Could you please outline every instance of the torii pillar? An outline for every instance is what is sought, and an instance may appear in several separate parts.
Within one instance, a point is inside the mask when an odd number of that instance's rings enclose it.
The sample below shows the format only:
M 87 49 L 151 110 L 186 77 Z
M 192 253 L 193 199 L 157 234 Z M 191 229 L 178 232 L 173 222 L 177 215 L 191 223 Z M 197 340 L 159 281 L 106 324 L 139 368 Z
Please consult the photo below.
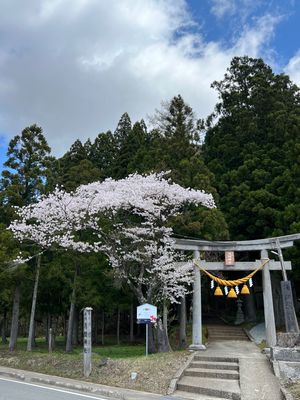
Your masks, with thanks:
M 194 273 L 193 296 L 193 315 L 192 338 L 192 344 L 188 347 L 192 350 L 205 350 L 206 346 L 202 342 L 202 314 L 201 291 L 201 273 L 198 267 L 194 264 Z M 200 254 L 198 250 L 194 250 L 194 259 L 200 260 Z
M 264 308 L 264 314 L 266 334 L 266 340 L 268 347 L 272 347 L 276 345 L 276 327 L 275 322 L 273 300 L 272 289 L 270 273 L 269 266 L 269 261 L 264 267 L 262 271 L 263 296 Z M 261 250 L 261 261 L 263 262 L 268 258 L 268 254 L 267 250 Z

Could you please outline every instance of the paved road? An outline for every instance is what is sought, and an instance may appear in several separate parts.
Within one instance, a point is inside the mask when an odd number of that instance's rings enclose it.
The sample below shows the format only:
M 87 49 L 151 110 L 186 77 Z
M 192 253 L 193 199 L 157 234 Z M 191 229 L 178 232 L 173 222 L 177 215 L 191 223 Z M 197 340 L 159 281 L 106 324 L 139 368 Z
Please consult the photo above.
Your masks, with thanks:
M 79 392 L 39 385 L 17 381 L 11 379 L 5 378 L 0 378 L 0 400 L 87 400 L 91 399 L 98 400 L 107 400 L 106 397 L 79 393 Z M 111 397 L 109 400 L 113 400 Z

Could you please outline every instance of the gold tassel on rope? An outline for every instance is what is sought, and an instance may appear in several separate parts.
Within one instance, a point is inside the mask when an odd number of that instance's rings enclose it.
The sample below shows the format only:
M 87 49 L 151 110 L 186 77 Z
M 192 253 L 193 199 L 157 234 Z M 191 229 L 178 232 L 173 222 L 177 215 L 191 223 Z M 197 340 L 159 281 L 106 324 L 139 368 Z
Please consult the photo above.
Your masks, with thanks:
M 237 295 L 233 287 L 232 287 L 229 292 L 227 296 L 227 298 L 231 298 L 236 299 L 237 297 Z
M 240 293 L 244 295 L 249 295 L 250 293 L 250 292 L 248 287 L 245 283 L 242 288 Z
M 217 296 L 223 296 L 223 294 L 222 290 L 220 286 L 216 286 L 218 287 L 215 289 L 214 295 Z
M 195 260 L 194 263 L 198 268 L 212 279 L 211 288 L 215 287 L 213 286 L 215 281 L 218 285 L 215 290 L 214 293 L 215 296 L 223 296 L 223 292 L 220 286 L 224 286 L 224 290 L 227 295 L 227 286 L 231 287 L 231 288 L 227 296 L 227 298 L 233 299 L 237 299 L 237 294 L 239 294 L 239 288 L 238 286 L 243 284 L 243 286 L 240 293 L 244 295 L 249 295 L 250 293 L 247 283 L 248 281 L 250 288 L 252 285 L 252 278 L 258 271 L 262 270 L 265 265 L 269 262 L 269 259 L 266 259 L 261 266 L 256 269 L 246 276 L 242 278 L 235 280 L 225 280 L 218 277 L 212 274 L 206 270 L 202 268 Z M 234 290 L 234 286 L 236 287 L 236 291 Z

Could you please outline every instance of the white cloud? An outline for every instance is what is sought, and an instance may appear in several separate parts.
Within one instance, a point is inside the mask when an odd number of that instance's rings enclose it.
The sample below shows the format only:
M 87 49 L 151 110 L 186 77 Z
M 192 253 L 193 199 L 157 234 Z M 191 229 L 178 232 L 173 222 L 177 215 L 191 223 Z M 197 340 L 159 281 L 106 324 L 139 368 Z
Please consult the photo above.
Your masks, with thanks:
M 251 27 L 245 27 L 239 38 L 238 37 L 234 47 L 236 52 L 239 54 L 248 55 L 254 57 L 264 56 L 266 58 L 270 58 L 270 49 L 266 46 L 274 36 L 276 26 L 282 20 L 282 16 L 274 16 L 270 14 L 262 16 L 256 20 L 256 23 Z
M 211 10 L 212 13 L 218 18 L 222 18 L 225 16 L 230 15 L 228 16 L 235 14 L 237 7 L 236 0 L 211 0 L 212 5 Z
M 36 122 L 43 127 L 49 142 L 56 154 L 63 154 L 77 137 L 84 141 L 89 137 L 94 138 L 101 130 L 114 129 L 121 114 L 126 111 L 136 120 L 144 117 L 158 107 L 161 101 L 180 93 L 202 118 L 207 116 L 212 110 L 217 99 L 216 94 L 210 87 L 211 82 L 222 78 L 233 56 L 248 54 L 254 56 L 261 55 L 279 20 L 268 15 L 256 21 L 255 26 L 244 28 L 231 47 L 223 48 L 219 42 L 205 42 L 200 34 L 191 33 L 191 28 L 195 23 L 189 14 L 185 0 L 112 0 L 108 1 L 90 0 L 29 0 L 22 2 L 15 0 L 2 0 L 0 22 L 2 33 L 0 37 L 0 131 L 12 136 L 18 133 L 23 127 Z
M 289 61 L 287 65 L 284 70 L 284 72 L 290 76 L 291 80 L 295 82 L 299 87 L 300 85 L 300 50 L 298 50 L 298 51 Z

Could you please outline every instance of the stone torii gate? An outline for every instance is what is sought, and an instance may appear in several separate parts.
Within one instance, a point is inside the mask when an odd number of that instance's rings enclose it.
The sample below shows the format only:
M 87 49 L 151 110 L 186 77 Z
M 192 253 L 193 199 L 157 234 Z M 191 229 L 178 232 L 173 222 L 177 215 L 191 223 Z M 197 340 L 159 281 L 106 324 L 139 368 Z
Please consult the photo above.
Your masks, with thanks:
M 282 270 L 284 279 L 282 283 L 283 304 L 284 304 L 286 327 L 290 327 L 293 332 L 299 332 L 298 324 L 296 320 L 290 283 L 286 277 L 286 270 L 292 270 L 291 263 L 283 260 L 281 249 L 284 248 L 292 247 L 295 240 L 300 240 L 300 233 L 297 234 L 265 239 L 244 241 L 212 241 L 183 239 L 175 238 L 175 249 L 183 251 L 194 251 L 194 259 L 199 261 L 204 269 L 211 271 L 249 271 L 257 269 L 268 257 L 268 251 L 276 251 L 280 261 L 271 260 L 266 264 L 262 270 L 263 296 L 267 346 L 272 347 L 276 345 L 276 333 L 273 302 L 270 271 L 277 270 Z M 193 342 L 190 348 L 194 350 L 205 350 L 205 346 L 202 342 L 202 321 L 201 298 L 201 274 L 199 268 L 194 265 L 193 317 L 192 337 Z M 225 266 L 223 262 L 210 262 L 200 259 L 200 252 L 213 251 L 233 251 L 237 252 L 250 251 L 260 251 L 261 259 L 254 262 L 237 262 L 232 266 Z

